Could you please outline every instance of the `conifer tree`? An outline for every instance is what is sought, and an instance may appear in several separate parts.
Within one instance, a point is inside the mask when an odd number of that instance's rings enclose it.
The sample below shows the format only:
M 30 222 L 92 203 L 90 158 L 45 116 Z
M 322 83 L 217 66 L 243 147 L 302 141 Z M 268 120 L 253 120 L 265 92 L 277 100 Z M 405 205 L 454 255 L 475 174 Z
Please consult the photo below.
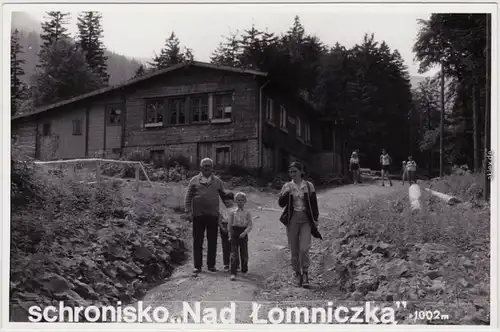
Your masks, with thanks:
M 62 39 L 70 38 L 67 27 L 69 17 L 69 13 L 63 13 L 59 11 L 49 11 L 45 17 L 46 21 L 41 24 L 42 30 L 40 34 L 40 38 L 42 42 L 40 46 L 40 50 L 38 58 L 38 62 L 37 67 L 39 68 L 44 65 L 43 60 L 47 57 L 43 54 L 51 47 L 51 44 L 58 41 Z
M 105 48 L 102 42 L 103 33 L 103 29 L 101 24 L 102 16 L 99 12 L 87 11 L 79 15 L 77 24 L 78 30 L 78 43 L 84 52 L 86 60 L 91 70 L 100 77 L 103 86 L 107 86 L 109 81 L 109 76 L 107 72 L 107 58 L 105 55 Z
M 11 35 L 11 57 L 10 61 L 11 69 L 11 115 L 14 115 L 18 109 L 19 102 L 24 98 L 25 90 L 25 86 L 20 77 L 24 75 L 24 71 L 21 66 L 25 61 L 22 57 L 23 51 L 22 46 L 19 42 L 19 32 L 16 28 L 15 30 Z

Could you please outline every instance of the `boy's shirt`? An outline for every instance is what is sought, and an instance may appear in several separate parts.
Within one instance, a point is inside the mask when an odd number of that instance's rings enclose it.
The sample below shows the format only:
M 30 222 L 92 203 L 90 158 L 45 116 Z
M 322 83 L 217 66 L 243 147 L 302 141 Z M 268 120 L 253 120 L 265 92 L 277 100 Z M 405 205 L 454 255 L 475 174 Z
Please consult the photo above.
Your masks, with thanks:
M 231 227 L 242 227 L 246 228 L 246 233 L 250 232 L 253 226 L 252 222 L 252 218 L 251 214 L 248 210 L 244 209 L 236 208 L 237 209 L 233 209 L 230 213 L 230 219 L 232 215 L 232 221 L 230 224 Z
M 391 165 L 390 164 L 390 158 L 389 154 L 382 154 L 380 157 L 381 164 L 385 166 Z
M 406 164 L 407 170 L 410 171 L 416 171 L 416 166 L 417 168 L 416 162 L 412 160 L 413 161 L 408 161 Z

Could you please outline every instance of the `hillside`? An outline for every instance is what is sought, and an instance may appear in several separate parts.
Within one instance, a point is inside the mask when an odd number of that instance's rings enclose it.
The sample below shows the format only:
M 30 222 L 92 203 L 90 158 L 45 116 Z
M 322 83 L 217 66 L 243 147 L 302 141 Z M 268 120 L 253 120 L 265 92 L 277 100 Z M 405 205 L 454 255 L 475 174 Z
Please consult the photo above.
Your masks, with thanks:
M 23 57 L 27 62 L 22 66 L 26 74 L 23 78 L 24 81 L 28 81 L 30 76 L 34 73 L 37 61 L 37 55 L 39 51 L 40 39 L 39 35 L 41 23 L 35 20 L 25 13 L 21 12 L 13 12 L 11 25 L 12 29 L 18 29 L 20 33 L 20 44 L 22 45 L 24 53 Z M 141 62 L 137 60 L 110 51 L 106 51 L 106 55 L 108 58 L 108 72 L 110 76 L 110 85 L 118 84 L 132 77 L 136 69 L 140 66 Z

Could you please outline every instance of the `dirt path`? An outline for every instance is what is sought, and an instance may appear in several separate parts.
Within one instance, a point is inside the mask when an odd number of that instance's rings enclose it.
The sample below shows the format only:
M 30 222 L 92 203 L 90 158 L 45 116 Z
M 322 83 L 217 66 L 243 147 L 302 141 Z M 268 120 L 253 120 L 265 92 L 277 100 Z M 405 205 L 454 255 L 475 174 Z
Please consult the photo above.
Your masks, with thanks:
M 236 323 L 253 323 L 250 317 L 251 311 L 251 301 L 256 301 L 262 297 L 263 287 L 267 281 L 277 269 L 289 269 L 287 243 L 283 226 L 279 221 L 280 212 L 272 210 L 279 209 L 276 197 L 265 193 L 253 193 L 249 196 L 249 206 L 254 216 L 258 217 L 254 222 L 254 228 L 249 238 L 249 250 L 250 254 L 249 271 L 245 276 L 239 274 L 236 281 L 229 281 L 229 275 L 221 270 L 213 273 L 204 271 L 197 277 L 191 277 L 192 265 L 191 259 L 177 269 L 168 281 L 148 292 L 143 301 L 143 305 L 162 306 L 168 309 L 171 317 L 182 318 L 182 301 L 188 301 L 194 309 L 195 301 L 203 301 L 200 308 L 213 307 L 219 309 L 229 306 L 229 301 L 236 302 Z M 402 186 L 394 181 L 394 187 L 382 187 L 378 184 L 365 184 L 357 186 L 351 185 L 328 190 L 318 193 L 321 215 L 335 214 L 337 210 L 347 207 L 353 200 L 364 199 L 374 195 L 387 194 Z M 222 269 L 222 252 L 219 236 L 218 245 L 217 268 Z M 290 285 L 290 289 L 294 288 L 293 292 L 302 292 L 307 290 L 297 289 Z M 316 240 L 313 240 L 313 266 L 315 257 L 314 249 Z M 329 219 L 323 219 L 320 223 L 334 222 Z M 280 291 L 284 294 L 288 291 L 281 287 Z M 204 266 L 206 261 L 204 256 Z

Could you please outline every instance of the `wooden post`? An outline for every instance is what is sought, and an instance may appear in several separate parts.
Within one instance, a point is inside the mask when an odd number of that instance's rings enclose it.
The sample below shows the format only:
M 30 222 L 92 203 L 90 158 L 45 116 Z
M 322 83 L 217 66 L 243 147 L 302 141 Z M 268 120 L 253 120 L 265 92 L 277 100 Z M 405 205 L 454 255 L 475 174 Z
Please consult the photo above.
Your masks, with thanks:
M 135 165 L 135 171 L 136 187 L 136 191 L 139 191 L 140 177 L 140 165 L 141 164 L 137 163 Z
M 98 159 L 96 162 L 96 182 L 99 183 L 100 183 L 100 162 Z
M 421 193 L 420 186 L 416 184 L 412 184 L 409 188 L 409 197 L 412 211 L 417 211 L 421 209 Z
M 73 164 L 70 166 L 72 178 L 75 182 L 77 179 L 76 173 L 77 173 L 76 169 L 76 167 L 77 169 L 76 164 Z

